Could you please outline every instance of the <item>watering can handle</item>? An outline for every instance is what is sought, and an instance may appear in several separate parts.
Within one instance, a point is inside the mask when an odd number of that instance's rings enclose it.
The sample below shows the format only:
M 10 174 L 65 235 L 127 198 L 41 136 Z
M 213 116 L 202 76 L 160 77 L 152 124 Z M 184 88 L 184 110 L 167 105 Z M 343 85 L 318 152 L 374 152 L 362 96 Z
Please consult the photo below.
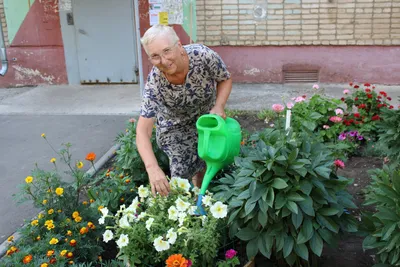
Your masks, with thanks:
M 210 135 L 210 131 L 206 131 L 204 132 L 203 147 L 204 149 L 208 149 L 208 144 Z

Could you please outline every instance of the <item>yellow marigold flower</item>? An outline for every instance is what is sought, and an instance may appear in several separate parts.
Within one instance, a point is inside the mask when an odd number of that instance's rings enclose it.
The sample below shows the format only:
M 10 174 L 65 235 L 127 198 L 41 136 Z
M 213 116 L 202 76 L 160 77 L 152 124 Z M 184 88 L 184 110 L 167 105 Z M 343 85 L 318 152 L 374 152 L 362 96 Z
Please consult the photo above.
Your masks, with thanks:
M 64 190 L 63 188 L 59 187 L 57 189 L 56 187 L 55 193 L 60 196 L 63 194 Z
M 6 253 L 6 256 L 11 256 L 12 254 L 12 252 L 9 248 Z
M 18 249 L 14 246 L 13 246 L 9 249 L 13 252 L 16 252 Z
M 47 229 L 50 230 L 55 228 L 54 224 L 51 224 L 47 226 Z
M 70 218 L 66 218 L 66 222 L 69 223 L 71 221 Z
M 90 229 L 95 229 L 95 225 L 91 222 L 88 222 L 87 224 Z
M 50 209 L 49 211 L 48 209 L 48 214 L 50 215 L 54 213 L 54 209 Z
M 68 263 L 69 265 L 73 265 L 74 263 L 74 261 L 69 261 Z
M 39 266 L 42 267 L 48 267 L 49 266 L 48 263 L 43 263 Z
M 73 239 L 69 242 L 70 246 L 74 246 L 72 247 L 76 246 L 77 241 L 74 239 Z
M 72 258 L 73 257 L 73 253 L 72 252 L 68 252 L 67 254 L 67 258 Z
M 12 242 L 14 240 L 14 236 L 9 236 L 11 237 L 8 237 L 7 241 L 10 242 Z
M 63 211 L 60 209 L 56 211 L 59 213 L 61 213 Z
M 73 217 L 74 219 L 79 216 L 79 212 L 78 211 L 74 211 L 72 215 L 72 219 Z
M 66 235 L 71 236 L 72 236 L 72 231 L 70 230 L 68 230 L 66 234 Z
M 88 232 L 88 228 L 84 227 L 83 226 L 80 230 L 80 234 L 83 235 L 87 233 Z
M 56 158 L 51 158 L 50 162 L 53 163 L 57 162 L 56 161 Z
M 37 241 L 41 240 L 41 238 L 42 237 L 38 236 L 36 238 Z
M 56 238 L 52 238 L 49 242 L 50 245 L 54 245 L 58 243 L 60 241 Z
M 65 256 L 68 251 L 67 250 L 63 250 L 60 252 L 60 256 L 63 256 L 61 257 Z
M 45 199 L 42 201 L 43 206 L 44 205 L 46 205 L 48 201 Z
M 39 219 L 43 218 L 44 216 L 41 212 L 38 216 Z
M 47 191 L 49 193 L 53 192 L 52 191 L 50 187 Z
M 28 176 L 25 178 L 25 182 L 29 184 L 30 183 L 32 183 L 33 179 L 33 177 L 32 176 Z
M 51 250 L 47 251 L 47 252 L 46 256 L 48 257 L 52 257 L 50 256 L 54 255 L 54 250 Z
M 81 222 L 82 221 L 82 217 L 79 216 L 74 219 L 76 223 L 77 222 Z
M 104 208 L 103 204 L 102 206 L 101 204 L 98 208 L 99 211 Z
M 96 201 L 94 199 L 90 199 L 90 203 L 92 203 Z
M 42 138 L 46 138 L 46 137 L 45 133 L 42 133 L 41 136 Z
M 31 223 L 32 226 L 37 226 L 38 224 L 38 220 L 33 220 Z
M 88 205 L 88 202 L 87 201 L 83 201 L 82 204 L 84 205 Z
M 82 161 L 78 161 L 76 164 L 76 167 L 79 169 L 83 168 L 84 164 Z
M 53 220 L 46 220 L 44 224 L 46 226 L 50 225 L 54 223 Z

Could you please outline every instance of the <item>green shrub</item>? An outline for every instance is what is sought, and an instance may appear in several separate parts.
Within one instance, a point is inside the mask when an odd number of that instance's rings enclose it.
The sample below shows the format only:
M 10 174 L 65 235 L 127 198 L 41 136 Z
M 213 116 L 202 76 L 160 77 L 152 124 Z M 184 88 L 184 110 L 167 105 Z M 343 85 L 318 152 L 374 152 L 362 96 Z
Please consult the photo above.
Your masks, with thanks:
M 379 145 L 384 148 L 382 149 L 392 162 L 399 162 L 400 158 L 400 110 L 387 109 L 382 111 L 381 116 L 382 120 L 377 123 L 377 126 L 379 130 Z
M 363 214 L 362 221 L 363 228 L 368 234 L 363 243 L 364 250 L 373 249 L 377 250 L 377 261 L 385 266 L 400 266 L 400 176 L 400 170 L 384 165 L 383 169 L 377 169 L 370 172 L 372 181 L 367 188 L 366 199 L 364 205 L 375 205 L 376 212 L 366 212 Z
M 294 134 L 272 129 L 267 129 L 263 132 L 254 134 L 251 139 L 255 142 L 253 146 L 244 147 L 242 155 L 235 159 L 236 171 L 220 179 L 220 184 L 214 188 L 216 193 L 215 198 L 228 202 L 230 210 L 228 223 L 231 237 L 235 236 L 244 241 L 248 242 L 246 248 L 248 259 L 260 252 L 267 258 L 284 259 L 288 264 L 300 266 L 302 261 L 309 261 L 313 254 L 320 256 L 325 242 L 334 245 L 340 231 L 355 232 L 357 228 L 357 224 L 351 215 L 344 213 L 344 208 L 356 208 L 352 201 L 352 197 L 345 189 L 352 182 L 348 179 L 336 175 L 336 170 L 340 164 L 334 165 L 335 159 L 328 148 L 306 133 Z

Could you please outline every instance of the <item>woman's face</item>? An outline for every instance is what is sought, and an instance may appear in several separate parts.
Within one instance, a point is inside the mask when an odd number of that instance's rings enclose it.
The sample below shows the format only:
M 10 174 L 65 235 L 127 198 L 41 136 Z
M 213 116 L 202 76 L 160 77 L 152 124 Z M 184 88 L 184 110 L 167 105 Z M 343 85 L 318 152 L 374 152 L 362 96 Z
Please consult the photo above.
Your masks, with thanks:
M 182 47 L 179 41 L 174 43 L 167 37 L 161 36 L 147 45 L 146 49 L 149 56 L 149 60 L 151 61 L 153 65 L 160 69 L 161 71 L 170 75 L 182 70 L 184 67 L 183 62 L 183 58 L 181 52 Z

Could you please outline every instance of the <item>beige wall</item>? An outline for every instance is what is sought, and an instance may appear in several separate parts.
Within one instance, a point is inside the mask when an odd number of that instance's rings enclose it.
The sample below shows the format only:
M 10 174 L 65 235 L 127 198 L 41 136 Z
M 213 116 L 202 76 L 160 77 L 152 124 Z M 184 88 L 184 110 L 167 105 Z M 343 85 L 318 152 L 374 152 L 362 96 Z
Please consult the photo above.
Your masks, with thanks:
M 219 45 L 312 45 L 400 45 L 400 0 L 196 0 L 197 15 L 197 42 L 212 46 Z

